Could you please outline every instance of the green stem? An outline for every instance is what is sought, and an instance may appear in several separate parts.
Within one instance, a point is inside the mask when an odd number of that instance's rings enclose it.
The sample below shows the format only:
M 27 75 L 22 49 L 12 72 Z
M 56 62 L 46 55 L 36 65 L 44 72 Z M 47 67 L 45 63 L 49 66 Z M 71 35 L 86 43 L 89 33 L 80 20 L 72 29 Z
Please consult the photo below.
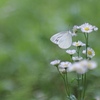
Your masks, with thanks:
M 82 73 L 82 85 L 83 87 L 83 82 L 84 76 Z
M 68 74 L 66 73 L 65 77 L 67 86 L 68 88 L 68 93 L 70 97 L 70 91 L 68 79 Z
M 74 55 L 70 55 L 71 59 L 72 63 L 73 62 L 72 57 Z
M 80 53 L 79 50 L 80 52 L 80 47 L 77 47 L 77 52 L 78 58 Z
M 84 87 L 83 94 L 83 100 L 84 100 L 85 96 L 86 88 L 86 72 L 84 75 L 84 79 L 83 80 L 82 78 Z M 88 42 L 88 37 L 89 39 L 88 35 L 89 37 L 88 33 L 84 33 L 86 41 L 86 59 L 88 59 L 87 54 Z
M 78 88 L 77 87 L 78 93 L 78 100 L 80 100 L 80 94 L 79 96 L 80 92 L 79 90 L 80 86 L 80 79 L 79 74 L 77 74 L 77 78 Z
M 62 78 L 64 82 L 66 93 L 67 96 L 69 96 L 68 89 L 66 82 L 66 79 L 65 78 L 59 70 L 58 66 L 57 69 Z
M 84 87 L 83 96 L 83 100 L 84 100 L 85 96 L 86 88 L 86 74 L 85 72 L 84 79 Z
M 87 58 L 87 54 L 88 42 L 88 35 L 87 33 L 86 44 L 86 60 Z
M 84 74 L 82 74 L 82 89 L 83 91 L 84 81 Z M 82 94 L 81 93 L 81 95 L 82 95 Z
M 77 74 L 77 79 L 78 89 L 77 87 L 78 95 L 78 100 L 82 99 L 81 98 L 81 94 L 80 87 L 81 86 L 80 81 L 80 76 L 81 75 Z M 77 47 L 77 54 L 79 58 L 80 55 L 80 47 Z
M 85 38 L 86 42 L 86 60 L 87 58 L 87 52 L 88 44 L 88 40 L 89 36 L 88 33 L 84 33 Z

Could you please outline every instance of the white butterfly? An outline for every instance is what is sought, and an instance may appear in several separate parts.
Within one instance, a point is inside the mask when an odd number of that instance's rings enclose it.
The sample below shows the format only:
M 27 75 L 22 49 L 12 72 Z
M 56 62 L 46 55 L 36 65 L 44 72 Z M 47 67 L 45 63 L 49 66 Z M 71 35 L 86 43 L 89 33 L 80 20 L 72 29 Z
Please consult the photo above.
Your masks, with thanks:
M 72 42 L 72 36 L 70 31 L 66 31 L 64 32 L 60 32 L 52 36 L 50 39 L 53 43 L 57 44 L 60 48 L 65 49 L 69 48 L 71 46 Z

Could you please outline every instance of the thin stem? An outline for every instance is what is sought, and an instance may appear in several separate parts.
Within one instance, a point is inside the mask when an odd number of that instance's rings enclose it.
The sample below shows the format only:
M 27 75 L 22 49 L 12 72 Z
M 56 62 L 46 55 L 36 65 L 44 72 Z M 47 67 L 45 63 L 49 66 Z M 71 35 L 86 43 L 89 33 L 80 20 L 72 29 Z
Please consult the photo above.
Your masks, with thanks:
M 84 76 L 82 73 L 82 85 L 83 87 L 83 82 Z
M 85 96 L 86 88 L 86 72 L 84 75 L 84 79 L 83 80 L 82 78 L 84 87 L 83 94 L 83 100 L 84 100 Z M 88 33 L 84 33 L 86 41 L 86 59 L 88 59 L 87 54 L 88 43 L 88 39 L 89 37 Z
M 80 95 L 79 97 L 80 90 L 79 92 L 80 85 L 80 81 L 79 74 L 77 74 L 77 78 L 78 88 L 77 87 L 78 93 L 78 100 L 80 100 Z
M 82 99 L 81 98 L 81 93 L 80 88 L 81 84 L 80 83 L 80 76 L 81 75 L 77 74 L 77 79 L 78 89 L 77 87 L 78 95 L 78 100 Z M 79 58 L 80 55 L 80 47 L 81 46 L 77 47 L 77 54 Z
M 84 83 L 84 74 L 82 74 L 82 89 L 83 91 Z M 81 94 L 82 96 L 82 93 Z
M 88 42 L 88 35 L 87 33 L 86 44 L 86 60 L 87 58 L 87 54 Z
M 80 52 L 80 47 L 77 47 L 77 52 L 78 58 L 80 53 L 79 50 Z
M 57 69 L 62 78 L 64 79 L 64 78 L 60 71 L 59 70 L 58 66 Z
M 57 69 L 62 78 L 64 82 L 66 92 L 66 96 L 67 94 L 69 97 L 68 90 L 65 78 L 59 70 L 58 66 Z
M 68 89 L 68 93 L 70 96 L 70 91 L 68 79 L 68 74 L 66 73 L 65 77 L 66 75 L 66 82 Z
M 74 55 L 70 55 L 71 59 L 72 63 L 73 62 L 72 57 Z
M 64 79 L 65 88 L 68 96 L 69 96 L 68 88 L 68 84 L 66 82 L 66 76 Z
M 85 96 L 86 88 L 86 74 L 85 72 L 84 79 L 84 87 L 83 96 L 83 100 L 84 100 Z
M 84 33 L 85 38 L 86 42 L 86 60 L 87 58 L 87 52 L 88 44 L 88 40 L 89 36 L 88 33 Z
M 81 77 L 82 81 L 81 82 L 82 89 L 80 95 L 80 100 L 82 100 L 82 93 L 84 82 L 83 84 L 84 80 L 84 75 L 82 73 Z

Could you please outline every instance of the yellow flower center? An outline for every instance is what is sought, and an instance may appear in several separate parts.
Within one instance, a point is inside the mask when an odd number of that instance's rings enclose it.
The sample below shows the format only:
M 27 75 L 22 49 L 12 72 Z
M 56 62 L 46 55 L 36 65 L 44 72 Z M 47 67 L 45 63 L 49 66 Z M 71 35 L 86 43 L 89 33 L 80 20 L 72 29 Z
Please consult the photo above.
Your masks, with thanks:
M 83 28 L 87 31 L 89 30 L 89 27 L 87 27 Z
M 77 41 L 76 46 L 79 46 L 79 43 Z
M 92 55 L 92 52 L 89 50 L 87 51 L 88 55 Z
M 69 64 L 64 64 L 64 67 L 67 67 L 68 65 Z
M 92 64 L 88 63 L 88 67 L 91 67 L 91 65 Z

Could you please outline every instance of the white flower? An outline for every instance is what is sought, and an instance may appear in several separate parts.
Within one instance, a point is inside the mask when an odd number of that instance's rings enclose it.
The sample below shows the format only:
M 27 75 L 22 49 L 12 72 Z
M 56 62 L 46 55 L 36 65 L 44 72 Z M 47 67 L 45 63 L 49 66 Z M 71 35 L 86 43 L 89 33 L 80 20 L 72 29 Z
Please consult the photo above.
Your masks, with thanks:
M 96 31 L 99 29 L 95 26 L 93 26 L 88 23 L 84 23 L 86 24 L 81 24 L 83 25 L 79 26 L 82 32 L 87 33 L 91 33 L 93 30 Z
M 88 69 L 90 69 L 91 70 L 96 68 L 97 67 L 97 63 L 93 61 L 88 61 L 87 65 Z
M 76 35 L 78 28 L 79 30 L 79 26 L 75 25 L 72 30 L 72 34 L 71 32 L 72 36 L 77 36 L 77 33 Z
M 83 66 L 82 66 L 80 62 L 75 62 L 72 66 L 68 68 L 68 72 L 75 71 L 79 74 L 83 74 L 87 72 L 87 68 Z
M 67 61 L 65 62 L 61 62 L 58 67 L 60 72 L 63 73 L 67 73 L 68 66 L 69 68 L 71 65 L 71 63 Z
M 80 63 L 77 63 L 72 66 L 74 66 L 74 70 L 79 74 L 83 74 L 87 72 L 87 68 L 83 66 L 82 67 Z
M 97 63 L 95 61 L 87 60 L 83 60 L 81 61 L 80 62 L 81 66 L 85 67 L 86 68 L 91 70 L 96 68 L 97 67 Z
M 79 46 L 83 46 L 87 45 L 80 41 L 76 42 L 73 42 L 72 45 L 77 47 Z
M 89 70 L 95 69 L 97 67 L 97 63 L 93 61 L 87 60 L 83 60 L 78 62 L 73 63 L 70 67 L 68 67 L 67 71 L 70 72 L 74 71 L 78 73 L 79 74 L 83 74 L 87 72 Z
M 72 66 L 71 66 L 67 68 L 67 72 L 70 72 L 75 71 L 74 66 L 73 68 L 73 63 Z
M 72 55 L 76 53 L 76 50 L 66 50 L 66 53 L 70 54 L 71 55 Z
M 61 62 L 58 67 L 62 69 L 64 69 L 68 68 L 71 64 L 72 63 L 67 61 L 65 62 Z
M 59 68 L 59 71 L 62 73 L 67 73 L 66 69 L 62 68 Z
M 77 36 L 77 34 L 73 32 L 73 33 L 70 34 L 73 36 Z
M 87 57 L 92 58 L 94 55 L 95 57 L 95 52 L 92 48 L 88 47 L 87 50 Z M 86 54 L 86 50 L 83 50 L 82 53 L 85 54 Z
M 68 31 L 70 35 L 71 33 L 71 36 L 76 36 L 76 33 L 74 32 L 69 31 Z
M 94 27 L 94 31 L 97 31 L 99 29 L 95 26 L 92 27 Z
M 50 64 L 55 66 L 59 64 L 60 62 L 60 60 L 53 60 L 55 61 L 51 61 Z
M 76 56 L 77 57 L 72 57 L 72 60 L 77 61 L 79 61 L 83 59 L 84 58 L 80 57 Z
M 80 27 L 76 25 L 75 25 L 72 30 L 73 30 L 73 34 L 74 32 L 75 34 Z

